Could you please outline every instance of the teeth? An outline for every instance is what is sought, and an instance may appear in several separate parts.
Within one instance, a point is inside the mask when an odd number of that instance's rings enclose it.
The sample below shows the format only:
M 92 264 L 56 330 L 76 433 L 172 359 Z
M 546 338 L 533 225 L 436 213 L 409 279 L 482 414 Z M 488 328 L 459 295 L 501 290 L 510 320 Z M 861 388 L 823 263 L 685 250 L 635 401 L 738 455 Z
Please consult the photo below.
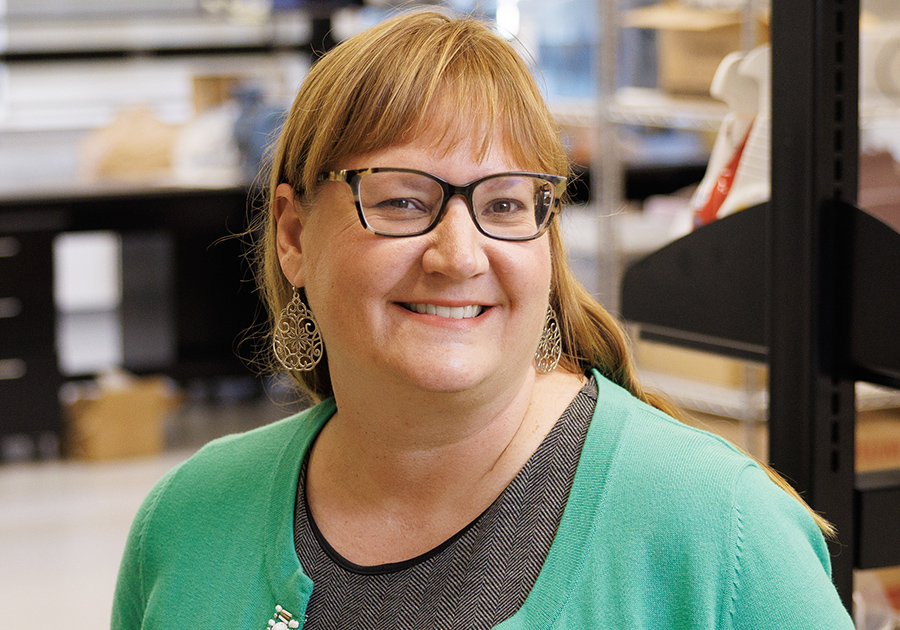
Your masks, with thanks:
M 462 307 L 453 307 L 439 306 L 431 304 L 411 303 L 404 304 L 408 310 L 421 314 L 428 314 L 446 318 L 459 319 L 465 319 L 477 317 L 483 311 L 483 307 L 479 305 L 469 305 Z

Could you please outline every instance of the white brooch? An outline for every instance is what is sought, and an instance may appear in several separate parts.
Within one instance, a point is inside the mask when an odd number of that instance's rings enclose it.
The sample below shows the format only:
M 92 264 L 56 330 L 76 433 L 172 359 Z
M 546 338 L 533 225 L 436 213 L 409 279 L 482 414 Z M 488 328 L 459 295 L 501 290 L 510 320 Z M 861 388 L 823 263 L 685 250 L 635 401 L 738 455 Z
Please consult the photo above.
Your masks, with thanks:
M 272 619 L 268 620 L 268 627 L 274 630 L 282 630 L 295 629 L 299 627 L 299 622 L 293 618 L 292 614 L 279 605 L 276 605 L 275 612 Z

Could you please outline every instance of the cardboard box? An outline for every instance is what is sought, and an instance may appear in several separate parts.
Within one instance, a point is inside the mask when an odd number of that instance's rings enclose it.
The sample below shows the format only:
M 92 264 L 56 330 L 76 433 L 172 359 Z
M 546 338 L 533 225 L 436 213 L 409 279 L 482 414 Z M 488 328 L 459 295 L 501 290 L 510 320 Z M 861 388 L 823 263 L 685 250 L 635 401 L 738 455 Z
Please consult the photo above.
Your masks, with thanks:
M 891 152 L 884 150 L 864 151 L 860 156 L 858 205 L 872 215 L 889 225 L 900 231 L 900 164 Z
M 91 131 L 80 144 L 80 170 L 88 180 L 151 181 L 166 176 L 170 171 L 173 161 L 173 152 L 179 133 L 179 127 L 161 121 L 154 112 L 144 107 L 120 111 L 113 121 L 104 127 Z
M 857 414 L 855 456 L 857 472 L 869 472 L 879 470 L 891 470 L 900 468 L 900 409 L 863 410 Z M 735 419 L 688 410 L 689 424 L 716 434 L 748 451 L 764 460 L 768 460 L 768 428 L 765 422 L 745 424 Z M 898 604 L 900 604 L 900 575 L 899 573 L 896 586 Z
M 741 13 L 736 11 L 719 11 L 694 8 L 674 3 L 664 3 L 627 11 L 623 18 L 623 26 L 658 30 L 658 84 L 660 89 L 675 94 L 708 96 L 713 77 L 723 58 L 730 53 L 741 50 Z
M 156 454 L 162 452 L 165 446 L 165 416 L 178 405 L 178 398 L 170 381 L 161 377 L 138 378 L 118 376 L 112 379 L 104 378 L 97 382 L 69 386 L 64 397 L 67 424 L 66 453 L 72 457 L 95 461 Z
M 685 379 L 724 387 L 737 388 L 765 386 L 767 377 L 767 369 L 765 365 L 752 363 L 706 352 L 688 349 L 662 343 L 643 340 L 635 340 L 634 345 L 635 359 L 640 370 L 672 375 Z
M 195 76 L 192 81 L 192 98 L 195 114 L 200 114 L 220 106 L 233 99 L 233 92 L 240 82 L 240 77 L 236 75 L 213 75 L 209 76 Z
M 900 468 L 900 409 L 863 410 L 857 414 L 855 460 L 857 472 L 869 472 L 879 470 L 891 470 Z M 746 425 L 737 420 L 688 410 L 690 424 L 714 433 L 749 451 L 763 459 L 767 459 L 768 430 L 765 421 Z M 900 578 L 897 582 L 898 603 L 900 603 Z
M 861 472 L 867 472 L 877 470 L 887 470 L 900 468 L 900 409 L 878 409 L 861 411 L 857 413 L 856 433 L 856 471 Z
M 886 568 L 872 570 L 867 572 L 874 574 L 883 590 L 883 594 L 889 606 L 895 611 L 900 612 L 900 567 L 890 567 Z
M 640 371 L 675 376 L 687 383 L 694 382 L 741 391 L 766 388 L 768 374 L 767 366 L 661 343 L 638 339 L 634 341 L 635 359 Z M 876 407 L 860 409 L 856 417 L 856 471 L 863 472 L 900 468 L 900 409 L 895 398 L 888 400 L 874 400 L 864 392 L 858 395 L 858 407 Z M 738 420 L 687 409 L 688 413 L 696 418 L 700 427 L 714 432 L 764 458 L 767 439 L 765 422 L 758 423 L 752 430 L 755 435 L 748 435 L 746 427 Z M 680 392 L 670 391 L 669 395 L 677 398 Z
M 768 461 L 768 427 L 765 421 L 748 422 L 705 413 L 692 410 L 686 410 L 686 424 L 710 432 L 723 438 L 742 449 L 746 452 L 763 461 Z

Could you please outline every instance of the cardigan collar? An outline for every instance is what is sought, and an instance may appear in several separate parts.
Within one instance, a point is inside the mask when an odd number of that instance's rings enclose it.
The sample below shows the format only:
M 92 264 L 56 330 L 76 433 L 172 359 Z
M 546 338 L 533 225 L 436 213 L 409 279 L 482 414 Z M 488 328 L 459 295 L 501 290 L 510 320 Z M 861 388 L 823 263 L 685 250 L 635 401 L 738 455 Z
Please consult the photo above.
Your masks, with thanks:
M 304 573 L 295 550 L 294 537 L 294 513 L 300 467 L 307 451 L 323 426 L 332 417 L 336 410 L 335 399 L 329 398 L 314 407 L 287 419 L 296 426 L 284 444 L 277 459 L 273 464 L 269 488 L 264 489 L 271 502 L 265 535 L 270 544 L 265 545 L 265 568 L 273 598 L 272 609 L 277 605 L 290 612 L 302 624 L 307 604 L 312 593 L 313 583 Z

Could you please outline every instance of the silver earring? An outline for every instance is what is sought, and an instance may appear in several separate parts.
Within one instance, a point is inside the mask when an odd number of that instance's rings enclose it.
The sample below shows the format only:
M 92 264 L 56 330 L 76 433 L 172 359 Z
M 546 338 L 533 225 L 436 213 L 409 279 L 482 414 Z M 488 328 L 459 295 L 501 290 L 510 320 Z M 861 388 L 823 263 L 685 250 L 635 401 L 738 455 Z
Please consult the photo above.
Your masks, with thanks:
M 534 355 L 534 363 L 538 372 L 543 373 L 548 373 L 554 370 L 557 366 L 562 352 L 561 335 L 555 311 L 549 304 L 543 330 L 538 347 Z
M 274 332 L 273 349 L 276 359 L 289 371 L 312 371 L 320 361 L 323 355 L 323 345 L 318 326 L 312 313 L 300 297 L 299 291 L 295 287 L 291 301 L 284 308 L 281 313 Z

